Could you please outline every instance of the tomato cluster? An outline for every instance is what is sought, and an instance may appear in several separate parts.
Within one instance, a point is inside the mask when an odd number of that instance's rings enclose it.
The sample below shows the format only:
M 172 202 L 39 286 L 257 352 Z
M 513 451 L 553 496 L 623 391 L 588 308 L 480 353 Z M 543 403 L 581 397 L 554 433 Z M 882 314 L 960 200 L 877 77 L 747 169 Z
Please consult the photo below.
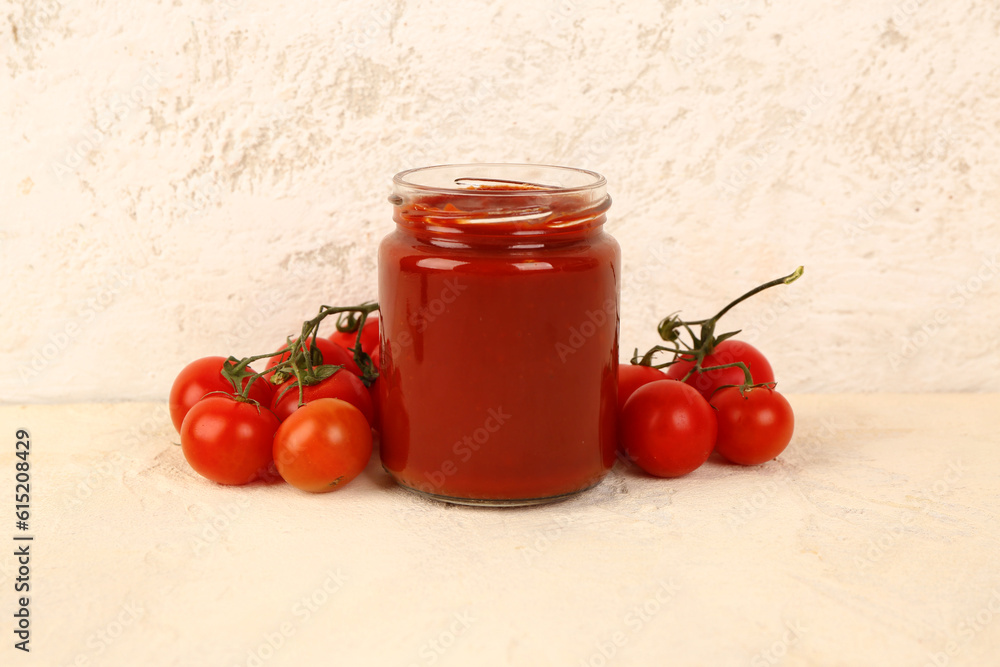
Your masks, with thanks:
M 793 413 L 788 401 L 772 387 L 773 375 L 763 355 L 748 344 L 727 339 L 716 348 L 716 354 L 742 354 L 734 360 L 744 362 L 750 369 L 755 385 L 743 388 L 742 381 L 730 382 L 724 371 L 693 372 L 685 379 L 686 371 L 674 369 L 686 361 L 670 367 L 666 373 L 650 366 L 622 365 L 619 370 L 620 444 L 625 453 L 646 472 L 660 477 L 677 477 L 693 471 L 705 462 L 714 450 L 733 463 L 755 465 L 774 459 L 785 449 L 791 440 L 794 424 Z M 750 364 L 751 357 L 764 364 Z
M 731 462 L 742 465 L 762 464 L 777 457 L 790 443 L 794 428 L 794 414 L 788 401 L 774 389 L 775 381 L 772 367 L 763 354 L 751 345 L 735 339 L 737 332 L 715 335 L 715 326 L 722 315 L 739 302 L 768 287 L 792 282 L 802 274 L 801 266 L 796 272 L 756 288 L 728 305 L 713 318 L 686 323 L 673 316 L 664 319 L 657 328 L 666 345 L 656 346 L 640 359 L 637 352 L 632 364 L 619 367 L 619 445 L 627 457 L 648 473 L 662 477 L 679 477 L 700 467 L 714 451 Z M 672 352 L 672 360 L 655 366 L 652 359 L 659 352 Z M 684 332 L 690 334 L 690 344 L 682 338 Z M 702 327 L 699 334 L 694 333 L 693 324 Z
M 357 331 L 338 331 L 329 339 L 315 334 L 317 324 L 325 315 L 321 316 L 305 325 L 312 335 L 303 334 L 270 357 L 263 373 L 255 373 L 247 363 L 252 359 L 262 359 L 270 355 L 241 360 L 212 357 L 201 358 L 187 365 L 174 380 L 169 399 L 170 416 L 181 437 L 183 455 L 196 472 L 220 484 L 236 485 L 279 477 L 296 487 L 311 492 L 329 492 L 351 481 L 365 468 L 372 453 L 372 428 L 376 427 L 374 399 L 379 342 L 378 319 L 374 317 L 353 323 Z

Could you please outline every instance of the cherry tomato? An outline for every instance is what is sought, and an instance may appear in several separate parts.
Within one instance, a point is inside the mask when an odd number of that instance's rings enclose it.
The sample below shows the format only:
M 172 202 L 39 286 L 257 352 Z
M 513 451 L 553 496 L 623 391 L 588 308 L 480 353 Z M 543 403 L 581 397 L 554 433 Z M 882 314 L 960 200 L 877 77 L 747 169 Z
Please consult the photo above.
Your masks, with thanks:
M 347 402 L 359 409 L 370 425 L 374 420 L 372 401 L 368 390 L 358 376 L 342 370 L 316 384 L 304 387 L 303 392 L 303 402 L 307 403 L 324 398 L 336 398 Z M 276 417 L 283 422 L 299 408 L 299 392 L 293 378 L 278 387 L 271 408 Z
M 198 401 L 185 416 L 180 433 L 183 454 L 194 470 L 203 476 L 220 484 L 241 485 L 267 475 L 272 462 L 272 442 L 279 424 L 276 417 L 265 408 L 227 396 L 213 395 Z
M 344 401 L 331 398 L 321 398 L 302 407 L 284 421 L 278 429 L 273 442 L 273 457 L 279 474 L 290 484 L 302 490 L 317 493 L 332 491 L 350 482 L 366 467 L 372 452 L 372 437 L 369 423 L 358 409 Z
M 647 366 L 631 364 L 619 364 L 618 381 L 618 409 L 620 415 L 627 400 L 639 387 L 651 382 L 667 379 L 665 374 L 658 369 Z
M 717 410 L 718 431 L 716 451 L 731 462 L 743 465 L 757 465 L 774 459 L 785 449 L 791 440 L 794 428 L 794 418 L 791 406 L 781 394 L 768 387 L 755 387 L 745 391 L 745 398 L 735 386 L 719 390 L 713 397 L 711 403 Z
M 376 314 L 367 318 L 361 334 L 361 345 L 364 352 L 370 355 L 379 347 L 380 335 L 379 320 Z M 349 333 L 335 331 L 328 339 L 350 351 L 355 347 L 357 339 L 357 332 Z
M 774 375 L 771 366 L 762 353 L 748 343 L 733 339 L 727 339 L 717 345 L 712 353 L 706 356 L 702 364 L 702 368 L 738 362 L 746 364 L 751 373 L 753 383 L 774 382 Z M 717 387 L 727 385 L 742 385 L 745 381 L 745 375 L 739 367 L 732 367 L 719 370 L 694 373 L 685 382 L 696 389 L 709 401 Z M 666 374 L 668 378 L 680 380 L 694 367 L 694 361 L 681 359 L 680 361 L 666 368 Z
M 220 356 L 213 356 L 199 359 L 188 364 L 177 376 L 172 386 L 169 396 L 169 411 L 175 429 L 180 432 L 184 418 L 193 405 L 211 392 L 220 391 L 232 394 L 233 388 L 229 381 L 224 378 L 221 372 L 225 358 Z M 272 386 L 262 377 L 254 381 L 249 393 L 249 398 L 257 401 L 266 408 L 271 404 L 273 397 Z M 244 380 L 243 384 L 245 388 L 247 380 Z
M 638 388 L 626 402 L 620 418 L 619 428 L 620 442 L 625 452 L 637 465 L 650 474 L 661 477 L 677 477 L 692 472 L 708 459 L 716 442 L 717 427 L 715 414 L 711 407 L 697 391 L 688 385 L 674 380 L 650 382 Z
M 351 353 L 341 346 L 325 338 L 316 338 L 316 347 L 319 351 L 321 356 L 320 363 L 332 365 L 343 365 L 345 369 L 360 377 L 361 372 Z M 281 362 L 288 360 L 291 354 L 287 352 L 281 355 L 277 355 L 270 358 L 265 369 L 269 369 Z M 286 343 L 280 347 L 287 347 Z

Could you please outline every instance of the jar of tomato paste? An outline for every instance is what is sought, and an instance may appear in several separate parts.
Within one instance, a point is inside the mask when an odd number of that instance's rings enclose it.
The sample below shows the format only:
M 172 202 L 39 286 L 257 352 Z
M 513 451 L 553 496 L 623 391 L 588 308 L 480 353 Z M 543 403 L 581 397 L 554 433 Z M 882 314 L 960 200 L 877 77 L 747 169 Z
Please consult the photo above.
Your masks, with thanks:
M 396 174 L 391 198 L 396 229 L 381 242 L 378 263 L 381 334 L 381 459 L 384 467 L 401 486 L 440 500 L 472 505 L 527 505 L 557 500 L 598 484 L 615 460 L 620 268 L 620 246 L 603 228 L 610 205 L 605 178 L 594 172 L 554 166 L 481 164 L 434 166 Z

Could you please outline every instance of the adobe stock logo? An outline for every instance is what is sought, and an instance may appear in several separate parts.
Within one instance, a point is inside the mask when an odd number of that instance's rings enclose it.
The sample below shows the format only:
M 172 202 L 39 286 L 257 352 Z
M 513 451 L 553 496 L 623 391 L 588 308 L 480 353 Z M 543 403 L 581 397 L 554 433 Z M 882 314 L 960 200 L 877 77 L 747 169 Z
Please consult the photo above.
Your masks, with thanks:
M 408 347 L 414 343 L 414 334 L 423 334 L 436 320 L 447 312 L 452 304 L 468 289 L 468 285 L 464 284 L 456 277 L 444 280 L 444 286 L 438 296 L 430 301 L 408 316 L 408 323 L 412 328 L 412 332 L 408 330 L 401 332 L 398 337 L 397 344 L 401 347 Z
M 157 64 L 145 68 L 141 74 L 141 78 L 126 90 L 115 92 L 106 101 L 106 109 L 98 111 L 92 124 L 84 128 L 79 135 L 66 149 L 62 158 L 54 161 L 50 169 L 60 182 L 81 168 L 91 155 L 98 151 L 119 131 L 122 123 L 141 109 L 143 105 L 148 104 L 162 85 L 166 75 Z
M 481 447 L 511 419 L 512 415 L 504 412 L 501 405 L 496 408 L 490 408 L 487 413 L 487 417 L 481 426 L 454 443 L 452 451 L 460 463 L 467 463 Z M 459 466 L 454 459 L 449 458 L 443 461 L 436 471 L 424 473 L 431 486 L 429 490 L 426 485 L 421 485 L 421 490 L 427 492 L 434 493 L 444 485 L 447 479 L 458 472 Z
M 601 309 L 586 311 L 585 318 L 580 324 L 570 327 L 567 342 L 557 342 L 555 349 L 562 363 L 566 363 L 570 356 L 574 354 L 584 346 L 588 340 L 594 336 L 600 329 L 608 323 L 610 318 L 617 316 L 617 301 L 613 299 L 607 299 Z
M 86 325 L 92 322 L 113 304 L 116 298 L 133 284 L 135 274 L 130 267 L 115 267 L 96 293 L 89 296 L 79 308 L 75 317 L 69 320 L 58 330 L 50 334 L 47 340 L 43 340 L 38 348 L 33 351 L 30 361 L 18 364 L 17 371 L 23 385 L 37 377 L 67 349 L 86 330 Z
M 967 645 L 980 633 L 986 630 L 998 615 L 1000 617 L 1000 590 L 995 588 L 990 591 L 990 596 L 976 612 L 974 616 L 968 615 L 948 634 L 951 638 L 944 647 L 945 650 L 927 654 L 928 660 L 924 663 L 924 667 L 947 667 L 954 657 L 958 656 Z

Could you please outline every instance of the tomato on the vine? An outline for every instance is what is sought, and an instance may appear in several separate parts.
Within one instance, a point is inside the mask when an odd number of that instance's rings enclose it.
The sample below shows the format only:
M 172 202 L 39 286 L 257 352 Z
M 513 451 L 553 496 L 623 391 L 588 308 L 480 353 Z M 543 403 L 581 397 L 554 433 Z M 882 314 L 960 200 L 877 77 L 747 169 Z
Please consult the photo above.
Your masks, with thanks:
M 363 351 L 370 355 L 379 348 L 380 334 L 380 328 L 378 315 L 368 317 L 361 332 L 361 346 Z M 329 336 L 329 340 L 341 346 L 347 350 L 351 350 L 356 346 L 357 340 L 357 332 L 342 332 L 338 330 Z
M 369 391 L 359 377 L 351 373 L 341 370 L 315 384 L 303 387 L 303 403 L 307 404 L 319 399 L 328 398 L 340 399 L 352 405 L 360 411 L 370 425 L 374 422 L 373 406 Z M 271 410 L 280 421 L 284 421 L 299 408 L 299 392 L 296 382 L 293 378 L 277 388 Z
M 708 459 L 716 442 L 716 418 L 711 407 L 697 391 L 688 385 L 674 380 L 662 380 L 646 384 L 638 388 L 626 402 L 620 417 L 619 436 L 622 447 L 631 460 L 648 473 L 661 477 L 679 477 L 696 469 Z
M 269 410 L 254 403 L 243 401 L 230 396 L 213 395 L 196 402 L 184 418 L 180 431 L 183 454 L 194 470 L 203 476 L 220 484 L 233 485 L 245 484 L 266 475 L 272 463 L 272 443 L 280 422 Z
M 369 423 L 358 409 L 344 401 L 331 398 L 321 398 L 302 407 L 284 421 L 278 429 L 273 442 L 273 458 L 279 474 L 290 484 L 302 490 L 317 493 L 332 491 L 348 483 L 365 469 L 372 453 L 372 435 Z
M 355 375 L 360 376 L 361 371 L 350 352 L 342 346 L 326 338 L 318 337 L 314 339 L 321 358 L 313 360 L 315 365 L 323 364 L 328 365 L 340 365 Z M 275 355 L 268 360 L 265 371 L 290 358 L 290 353 L 286 352 L 281 355 Z M 310 344 L 303 344 L 303 350 L 310 350 Z
M 176 430 L 180 433 L 184 418 L 193 405 L 212 392 L 224 392 L 232 394 L 234 390 L 232 385 L 222 374 L 223 365 L 226 359 L 220 356 L 200 358 L 184 367 L 175 379 L 169 394 L 169 410 L 172 422 Z M 250 389 L 248 397 L 265 406 L 269 406 L 273 398 L 272 386 L 262 377 L 255 380 Z M 245 389 L 248 380 L 244 379 L 242 385 Z M 252 369 L 247 369 L 252 373 Z
M 718 432 L 716 446 L 718 453 L 731 462 L 743 465 L 756 465 L 772 460 L 784 451 L 791 440 L 794 428 L 794 416 L 791 406 L 783 396 L 772 388 L 761 386 L 744 390 L 744 396 L 737 387 L 722 388 L 712 396 L 711 403 L 717 412 Z
M 717 344 L 712 352 L 704 357 L 701 366 L 705 368 L 739 362 L 743 362 L 750 371 L 753 384 L 774 382 L 774 375 L 771 366 L 762 353 L 750 344 L 736 339 L 728 339 Z M 685 382 L 696 389 L 709 401 L 718 387 L 726 385 L 741 385 L 745 383 L 745 375 L 741 368 L 735 366 L 716 370 L 699 371 L 691 374 Z M 672 379 L 681 380 L 694 366 L 694 360 L 682 358 L 666 369 L 666 376 Z
M 625 403 L 632 394 L 640 387 L 651 382 L 667 379 L 666 375 L 660 370 L 649 366 L 623 363 L 619 365 L 618 378 L 618 410 L 620 415 Z

